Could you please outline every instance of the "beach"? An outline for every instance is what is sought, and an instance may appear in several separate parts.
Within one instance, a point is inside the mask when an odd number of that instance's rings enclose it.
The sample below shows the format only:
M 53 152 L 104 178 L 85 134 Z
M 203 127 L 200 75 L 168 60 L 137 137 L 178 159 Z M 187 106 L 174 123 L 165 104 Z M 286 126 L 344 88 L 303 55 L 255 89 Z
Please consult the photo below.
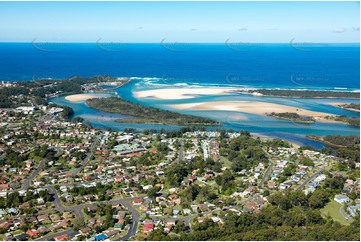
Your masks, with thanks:
M 288 112 L 296 113 L 302 116 L 307 116 L 314 117 L 316 120 L 324 122 L 336 122 L 338 121 L 329 120 L 325 119 L 325 116 L 332 116 L 333 114 L 326 113 L 322 112 L 317 112 L 290 106 L 271 103 L 263 102 L 239 101 L 221 101 L 219 102 L 207 102 L 195 103 L 179 104 L 169 105 L 169 107 L 174 108 L 180 110 L 210 110 L 233 111 L 254 114 L 262 115 L 266 115 L 273 112 L 277 113 L 281 113 Z
M 237 89 L 225 88 L 169 88 L 165 89 L 157 89 L 133 92 L 134 96 L 137 98 L 146 98 L 166 100 L 170 100 L 185 99 L 194 98 L 201 95 L 220 95 L 229 93 L 236 90 Z
M 80 102 L 85 101 L 92 98 L 100 98 L 107 97 L 110 95 L 108 94 L 77 94 L 73 95 L 69 95 L 65 97 L 65 99 L 71 102 Z

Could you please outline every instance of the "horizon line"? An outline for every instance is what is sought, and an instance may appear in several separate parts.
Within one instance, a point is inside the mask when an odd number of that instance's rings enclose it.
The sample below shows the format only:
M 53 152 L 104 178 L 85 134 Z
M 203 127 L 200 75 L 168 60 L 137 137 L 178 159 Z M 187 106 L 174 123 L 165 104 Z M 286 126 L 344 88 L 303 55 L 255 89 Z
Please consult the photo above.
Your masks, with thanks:
M 163 44 L 161 43 L 168 44 L 227 44 L 227 41 L 223 42 L 198 42 L 176 41 L 170 41 L 164 42 L 166 41 L 154 42 L 125 42 L 107 41 L 99 42 L 99 40 L 93 41 L 38 41 L 32 40 L 34 41 L 0 41 L 0 44 L 11 43 L 26 43 L 30 44 L 43 43 L 49 43 L 70 44 L 105 44 L 109 43 L 120 44 Z M 326 42 L 306 41 L 297 41 L 293 42 L 293 43 L 298 44 L 296 43 L 313 44 L 360 44 L 360 42 Z M 228 42 L 229 44 L 236 43 L 258 44 L 288 44 L 292 43 L 292 38 L 290 41 L 284 42 L 258 42 L 242 41 L 238 41 Z

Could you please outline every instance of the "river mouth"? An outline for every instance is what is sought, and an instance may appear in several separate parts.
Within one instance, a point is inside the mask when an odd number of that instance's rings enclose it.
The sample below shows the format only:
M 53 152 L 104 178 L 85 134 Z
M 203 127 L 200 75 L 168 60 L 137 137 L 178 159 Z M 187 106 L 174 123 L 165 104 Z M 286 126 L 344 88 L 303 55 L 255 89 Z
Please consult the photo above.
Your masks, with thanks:
M 345 124 L 336 123 L 318 122 L 312 124 L 292 122 L 262 115 L 249 113 L 226 110 L 185 110 L 172 108 L 173 105 L 185 104 L 195 102 L 223 102 L 227 101 L 254 102 L 266 102 L 277 105 L 282 104 L 292 105 L 296 107 L 303 108 L 317 112 L 326 112 L 338 115 L 346 114 L 359 117 L 359 114 L 330 105 L 324 104 L 331 99 L 310 99 L 264 97 L 249 95 L 243 95 L 231 93 L 217 93 L 209 95 L 194 95 L 190 98 L 184 99 L 159 99 L 139 97 L 133 93 L 138 92 L 137 85 L 143 81 L 141 79 L 127 84 L 117 89 L 111 96 L 119 96 L 124 99 L 144 105 L 178 112 L 184 114 L 194 115 L 213 119 L 222 122 L 223 126 L 214 126 L 206 127 L 207 130 L 226 129 L 231 129 L 235 131 L 246 130 L 252 133 L 260 134 L 264 136 L 285 139 L 299 145 L 310 145 L 316 148 L 321 148 L 325 146 L 323 143 L 307 139 L 305 135 L 314 135 L 321 136 L 338 134 L 343 135 L 355 135 L 359 136 L 359 128 L 350 126 Z M 61 105 L 66 105 L 72 107 L 76 116 L 80 116 L 89 121 L 95 127 L 105 129 L 111 128 L 117 130 L 122 130 L 126 128 L 134 128 L 140 131 L 147 129 L 164 129 L 168 131 L 177 130 L 181 127 L 177 125 L 151 124 L 124 123 L 116 122 L 116 119 L 123 119 L 129 117 L 124 115 L 104 112 L 91 108 L 86 105 L 85 100 L 69 101 L 65 96 L 59 96 L 48 100 Z M 332 99 L 332 102 L 359 102 L 359 100 L 337 99 Z M 97 94 L 103 97 L 103 94 Z

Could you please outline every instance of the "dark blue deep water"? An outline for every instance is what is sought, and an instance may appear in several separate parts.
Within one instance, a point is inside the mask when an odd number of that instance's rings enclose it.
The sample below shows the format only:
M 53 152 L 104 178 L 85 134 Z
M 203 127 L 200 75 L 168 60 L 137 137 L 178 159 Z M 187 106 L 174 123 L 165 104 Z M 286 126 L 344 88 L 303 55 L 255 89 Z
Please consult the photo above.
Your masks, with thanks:
M 11 81 L 28 80 L 44 78 L 64 78 L 74 76 L 80 76 L 109 75 L 117 77 L 148 77 L 167 78 L 167 82 L 182 83 L 199 83 L 209 85 L 226 85 L 279 88 L 359 90 L 360 84 L 360 71 L 359 44 L 322 44 L 318 45 L 284 44 L 262 44 L 248 45 L 240 43 L 214 44 L 169 43 L 149 44 L 95 43 L 79 44 L 50 43 L 44 42 L 39 44 L 36 40 L 32 43 L 0 43 L 0 80 Z

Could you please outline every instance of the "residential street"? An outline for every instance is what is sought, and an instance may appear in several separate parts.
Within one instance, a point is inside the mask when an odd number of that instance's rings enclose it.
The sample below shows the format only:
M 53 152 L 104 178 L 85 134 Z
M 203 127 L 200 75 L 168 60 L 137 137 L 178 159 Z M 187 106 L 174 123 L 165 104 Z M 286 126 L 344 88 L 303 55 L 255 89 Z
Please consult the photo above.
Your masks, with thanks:
M 320 169 L 308 178 L 296 189 L 297 191 L 302 190 L 304 186 L 308 184 L 308 183 L 319 175 L 323 170 L 323 168 L 320 168 Z
M 29 177 L 25 179 L 22 186 L 22 190 L 27 190 L 30 186 L 31 182 L 42 169 L 45 164 L 47 160 L 42 160 L 39 165 L 37 169 L 29 175 Z

